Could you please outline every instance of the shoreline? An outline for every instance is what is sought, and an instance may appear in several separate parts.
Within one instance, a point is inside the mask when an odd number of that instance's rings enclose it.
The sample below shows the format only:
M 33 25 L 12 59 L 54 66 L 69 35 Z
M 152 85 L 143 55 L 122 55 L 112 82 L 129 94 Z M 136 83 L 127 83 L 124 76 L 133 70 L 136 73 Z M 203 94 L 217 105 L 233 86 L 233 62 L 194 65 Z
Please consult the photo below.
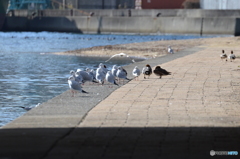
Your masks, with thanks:
M 166 40 L 156 41 L 144 42 L 136 43 L 122 44 L 114 45 L 98 46 L 94 47 L 75 50 L 70 51 L 60 52 L 53 53 L 53 54 L 62 55 L 88 56 L 94 56 L 109 57 L 115 54 L 121 53 L 125 53 L 130 56 L 147 59 L 150 59 L 163 56 L 168 54 L 167 49 L 169 45 L 171 46 L 175 53 L 184 50 L 188 48 L 197 47 L 220 47 L 224 46 L 224 48 L 229 47 L 235 47 L 239 45 L 240 41 L 240 37 L 235 36 L 237 37 L 226 37 L 204 38 L 197 39 L 177 40 Z

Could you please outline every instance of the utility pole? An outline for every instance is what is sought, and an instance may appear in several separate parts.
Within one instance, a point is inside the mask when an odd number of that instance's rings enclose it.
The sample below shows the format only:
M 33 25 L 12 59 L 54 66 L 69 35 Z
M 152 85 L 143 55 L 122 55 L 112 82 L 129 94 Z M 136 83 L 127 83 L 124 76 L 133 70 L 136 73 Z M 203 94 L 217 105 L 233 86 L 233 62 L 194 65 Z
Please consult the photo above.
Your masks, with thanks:
M 63 0 L 62 4 L 63 2 L 63 9 L 65 9 L 65 0 Z
M 102 0 L 102 9 L 104 9 L 104 4 L 105 6 L 104 1 L 104 0 Z

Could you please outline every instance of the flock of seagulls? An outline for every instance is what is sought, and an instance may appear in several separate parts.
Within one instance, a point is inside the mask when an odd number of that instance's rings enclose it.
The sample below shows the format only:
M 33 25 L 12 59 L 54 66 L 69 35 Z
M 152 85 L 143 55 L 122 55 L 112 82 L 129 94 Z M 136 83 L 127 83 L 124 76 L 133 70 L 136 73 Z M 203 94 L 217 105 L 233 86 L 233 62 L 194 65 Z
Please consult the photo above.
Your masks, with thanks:
M 228 55 L 226 54 L 224 50 L 222 50 L 222 55 L 221 53 L 220 57 L 223 61 L 225 58 L 226 62 L 228 58 L 230 61 L 231 62 L 235 60 L 236 58 L 236 57 L 233 53 L 233 51 L 230 51 L 232 52 Z
M 68 78 L 68 84 L 71 91 L 72 96 L 79 92 L 82 93 L 87 93 L 85 94 L 89 93 L 82 89 L 82 86 L 87 82 L 97 83 L 103 86 L 105 82 L 111 83 L 111 87 L 113 87 L 113 85 L 118 86 L 121 84 L 121 80 L 122 80 L 122 84 L 124 84 L 124 80 L 126 81 L 130 81 L 131 79 L 127 78 L 128 74 L 126 70 L 121 66 L 113 65 L 113 66 L 109 71 L 104 63 L 103 65 L 101 62 L 95 72 L 93 69 L 91 70 L 87 68 L 85 71 L 80 69 L 77 69 L 77 71 L 72 70 L 70 71 L 70 75 Z M 144 68 L 143 66 L 142 72 L 136 65 L 132 71 L 132 75 L 133 75 L 135 80 L 138 80 L 138 78 L 141 74 L 142 73 L 144 75 L 144 79 L 146 78 L 145 75 L 146 76 L 150 77 L 152 73 L 153 73 L 161 78 L 162 76 L 171 75 L 171 72 L 169 72 L 159 66 L 157 66 L 153 72 L 151 67 L 148 63 Z

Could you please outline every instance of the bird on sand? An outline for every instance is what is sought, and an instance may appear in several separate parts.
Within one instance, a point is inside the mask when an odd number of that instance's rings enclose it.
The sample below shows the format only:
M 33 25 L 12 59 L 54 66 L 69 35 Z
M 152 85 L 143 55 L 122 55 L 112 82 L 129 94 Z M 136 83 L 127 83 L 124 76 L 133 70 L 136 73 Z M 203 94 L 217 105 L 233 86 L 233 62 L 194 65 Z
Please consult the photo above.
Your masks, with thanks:
M 88 93 L 86 91 L 82 90 L 82 88 L 80 84 L 76 81 L 75 82 L 75 78 L 72 76 L 71 75 L 68 79 L 69 88 L 71 89 L 72 95 L 73 97 L 74 95 L 74 93 L 78 91 L 78 92 L 83 93 Z
M 131 58 L 131 59 L 134 64 L 135 60 L 128 55 L 124 53 L 118 53 L 120 54 L 116 54 L 112 56 L 107 60 L 104 62 L 107 62 L 111 60 L 112 58 L 117 57 L 126 57 Z
M 232 53 L 234 52 L 232 50 L 231 53 L 228 57 L 230 60 L 231 63 L 234 59 L 235 61 L 236 56 Z
M 118 85 L 115 80 L 115 76 L 112 76 L 114 75 L 110 72 L 112 71 L 108 71 L 105 78 L 107 82 L 108 81 L 110 83 L 111 83 L 118 86 Z
M 227 62 L 227 56 L 224 50 L 222 50 L 222 55 L 221 53 L 220 58 L 223 59 L 221 60 L 226 59 Z
M 174 54 L 174 52 L 172 48 L 170 47 L 172 46 L 168 46 L 168 53 Z
M 138 66 L 135 66 L 135 67 L 132 72 L 133 76 L 137 79 L 141 72 L 140 71 L 138 68 Z
M 163 69 L 159 66 L 157 66 L 154 71 L 153 71 L 155 75 L 160 77 L 161 79 L 162 76 L 171 75 L 171 72 L 169 72 L 164 69 Z
M 150 65 L 148 63 L 145 68 L 144 66 L 143 70 L 142 68 L 142 72 L 144 75 L 144 79 L 146 79 L 145 75 L 149 76 L 147 77 L 149 78 L 152 73 L 152 69 Z

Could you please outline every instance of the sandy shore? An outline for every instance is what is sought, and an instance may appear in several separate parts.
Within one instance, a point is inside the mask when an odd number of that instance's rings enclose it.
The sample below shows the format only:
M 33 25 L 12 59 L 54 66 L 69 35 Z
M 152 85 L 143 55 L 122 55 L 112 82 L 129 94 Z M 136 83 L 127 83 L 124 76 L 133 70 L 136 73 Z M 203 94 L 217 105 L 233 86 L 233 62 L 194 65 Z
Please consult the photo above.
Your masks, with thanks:
M 204 38 L 200 39 L 178 40 L 155 41 L 139 43 L 135 43 L 116 45 L 112 45 L 93 47 L 85 49 L 81 49 L 72 51 L 60 52 L 59 52 L 55 54 L 63 55 L 67 55 L 88 56 L 110 56 L 119 53 L 123 52 L 131 56 L 134 56 L 148 58 L 158 57 L 167 54 L 167 46 L 171 45 L 174 50 L 174 52 L 176 52 L 189 48 L 197 46 L 208 47 L 218 47 L 220 51 L 221 49 L 225 49 L 227 53 L 231 51 L 227 51 L 236 49 L 236 47 L 240 46 L 240 37 L 219 37 L 217 38 Z

